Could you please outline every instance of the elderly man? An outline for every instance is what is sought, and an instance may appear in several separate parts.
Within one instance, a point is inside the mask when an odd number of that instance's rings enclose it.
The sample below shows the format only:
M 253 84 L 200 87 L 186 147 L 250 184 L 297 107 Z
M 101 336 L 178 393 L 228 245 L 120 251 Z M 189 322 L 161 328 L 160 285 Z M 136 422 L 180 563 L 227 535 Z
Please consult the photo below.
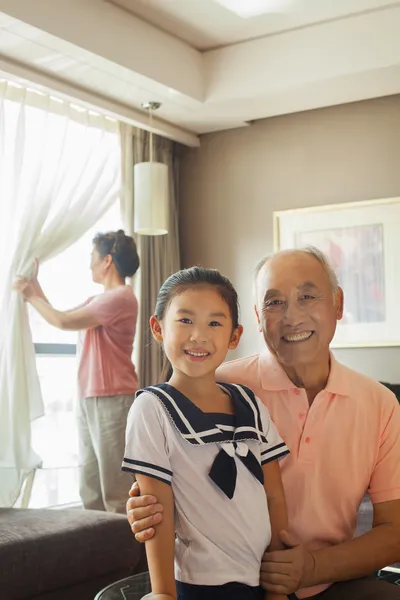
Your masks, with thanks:
M 289 512 L 289 530 L 280 534 L 287 549 L 264 554 L 260 580 L 264 588 L 272 592 L 286 594 L 297 593 L 292 597 L 328 600 L 379 600 L 400 599 L 400 588 L 368 576 L 373 572 L 400 559 L 400 408 L 394 395 L 378 383 L 338 363 L 328 349 L 343 310 L 343 293 L 326 258 L 316 248 L 281 252 L 259 263 L 256 273 L 256 313 L 259 327 L 269 351 L 221 365 L 218 379 L 248 385 L 266 405 L 281 435 L 291 450 L 291 454 L 280 462 Z M 162 518 L 162 508 L 153 497 L 136 497 L 139 491 L 133 486 L 127 506 L 129 520 L 138 540 L 144 541 L 154 535 L 154 527 Z M 373 502 L 374 518 L 372 530 L 358 538 L 354 538 L 359 505 L 367 490 Z

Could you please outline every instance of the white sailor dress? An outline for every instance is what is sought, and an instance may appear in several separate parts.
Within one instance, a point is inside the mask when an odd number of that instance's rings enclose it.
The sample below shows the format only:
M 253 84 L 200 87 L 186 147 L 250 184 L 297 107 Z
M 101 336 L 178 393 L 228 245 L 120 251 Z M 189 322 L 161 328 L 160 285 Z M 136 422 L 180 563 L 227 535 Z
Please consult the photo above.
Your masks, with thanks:
M 258 587 L 261 558 L 270 541 L 271 533 L 264 483 L 262 465 L 272 460 L 281 459 L 290 452 L 279 436 L 266 408 L 249 388 L 221 382 L 220 387 L 232 396 L 235 414 L 205 413 L 179 391 L 168 384 L 161 384 L 138 391 L 128 417 L 125 455 L 122 468 L 126 471 L 153 477 L 171 486 L 174 493 L 176 542 L 175 547 L 175 576 L 177 581 L 198 586 L 220 586 L 233 582 Z

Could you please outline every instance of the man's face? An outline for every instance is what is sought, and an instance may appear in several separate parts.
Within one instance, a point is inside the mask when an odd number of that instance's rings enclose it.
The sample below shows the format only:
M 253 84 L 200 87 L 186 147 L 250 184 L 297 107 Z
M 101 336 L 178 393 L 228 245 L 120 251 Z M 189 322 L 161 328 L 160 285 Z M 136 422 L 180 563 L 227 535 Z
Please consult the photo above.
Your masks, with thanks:
M 318 260 L 312 255 L 299 251 L 280 253 L 269 260 L 261 270 L 257 280 L 257 302 L 256 311 L 260 329 L 263 333 L 267 345 L 270 350 L 284 366 L 293 367 L 316 363 L 326 359 L 330 343 L 334 335 L 337 321 L 342 317 L 343 295 L 340 289 L 334 294 L 328 275 Z

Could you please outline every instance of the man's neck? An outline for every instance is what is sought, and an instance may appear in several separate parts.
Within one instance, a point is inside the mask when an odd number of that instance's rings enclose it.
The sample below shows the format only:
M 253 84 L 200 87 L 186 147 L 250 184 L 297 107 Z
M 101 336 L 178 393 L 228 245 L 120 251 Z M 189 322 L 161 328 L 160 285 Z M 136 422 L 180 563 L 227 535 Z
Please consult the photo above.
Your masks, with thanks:
M 305 389 L 310 406 L 318 393 L 325 389 L 329 377 L 330 369 L 330 357 L 329 356 L 322 361 L 318 361 L 318 363 L 306 364 L 302 364 L 296 367 L 283 365 L 282 366 L 291 381 L 298 387 Z

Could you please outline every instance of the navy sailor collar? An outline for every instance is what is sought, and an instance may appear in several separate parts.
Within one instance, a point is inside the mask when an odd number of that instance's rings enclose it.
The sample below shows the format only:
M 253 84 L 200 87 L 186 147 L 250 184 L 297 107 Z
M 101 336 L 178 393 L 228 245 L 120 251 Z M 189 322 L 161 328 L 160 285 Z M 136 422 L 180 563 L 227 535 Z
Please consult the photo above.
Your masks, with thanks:
M 232 439 L 232 427 L 225 427 L 221 424 L 216 423 L 218 416 L 214 413 L 205 413 L 179 391 L 168 384 L 161 384 L 140 390 L 137 394 L 147 391 L 158 397 L 181 435 L 189 443 L 200 446 L 213 443 L 220 445 L 220 449 L 212 464 L 209 475 L 212 480 L 229 499 L 233 498 L 236 486 L 237 475 L 236 456 L 263 486 L 264 481 L 263 471 L 260 463 L 245 442 L 251 440 L 266 443 L 266 439 L 263 433 L 260 411 L 253 392 L 244 386 L 223 383 L 218 385 L 229 393 L 233 401 L 235 413 L 235 425 Z
M 218 417 L 216 413 L 205 413 L 188 398 L 178 390 L 167 383 L 150 386 L 138 391 L 137 395 L 145 391 L 149 392 L 158 397 L 168 414 L 171 420 L 185 440 L 195 445 L 201 445 L 213 443 L 234 442 L 249 440 L 265 443 L 266 439 L 263 432 L 260 410 L 253 392 L 245 386 L 225 383 L 218 383 L 219 386 L 228 392 L 233 401 L 235 414 L 235 427 L 234 436 L 232 441 L 232 431 L 227 431 L 217 425 Z

